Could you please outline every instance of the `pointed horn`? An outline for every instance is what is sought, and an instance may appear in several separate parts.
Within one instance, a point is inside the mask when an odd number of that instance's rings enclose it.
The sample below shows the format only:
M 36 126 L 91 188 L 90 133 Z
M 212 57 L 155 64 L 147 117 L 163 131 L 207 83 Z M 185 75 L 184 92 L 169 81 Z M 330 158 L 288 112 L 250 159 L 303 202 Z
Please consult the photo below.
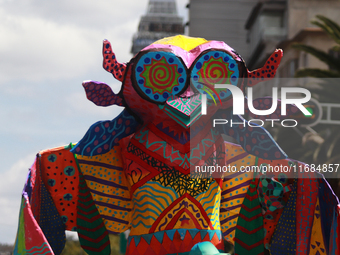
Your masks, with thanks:
M 123 106 L 123 101 L 121 97 L 113 92 L 109 85 L 108 85 L 104 83 L 93 81 L 84 81 L 82 84 L 85 90 L 87 98 L 92 102 L 98 106 L 107 106 L 114 105 Z
M 275 76 L 276 72 L 277 69 L 280 63 L 281 59 L 283 55 L 283 51 L 280 49 L 276 49 L 274 53 L 268 58 L 265 64 L 262 68 L 257 69 L 253 71 L 248 71 L 248 86 L 251 87 L 262 81 L 271 79 Z
M 126 70 L 126 65 L 121 63 L 117 62 L 116 57 L 112 50 L 110 42 L 108 40 L 104 40 L 103 43 L 103 68 L 107 71 L 111 73 L 117 80 L 122 81 L 123 81 L 125 72 Z

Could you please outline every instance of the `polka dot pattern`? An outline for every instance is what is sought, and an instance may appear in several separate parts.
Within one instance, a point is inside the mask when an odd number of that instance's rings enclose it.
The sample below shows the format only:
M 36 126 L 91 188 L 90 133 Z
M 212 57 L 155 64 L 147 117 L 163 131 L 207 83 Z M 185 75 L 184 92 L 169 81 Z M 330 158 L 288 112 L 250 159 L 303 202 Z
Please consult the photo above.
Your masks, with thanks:
M 136 120 L 127 110 L 123 110 L 116 118 L 111 121 L 101 121 L 97 122 L 91 126 L 85 135 L 76 145 L 72 150 L 75 154 L 81 155 L 92 156 L 97 155 L 104 154 L 108 152 L 116 145 L 117 145 L 122 138 L 126 137 L 135 132 L 136 127 L 138 126 L 138 122 Z
M 49 150 L 43 151 L 40 153 L 42 174 L 42 178 L 48 191 L 50 194 L 61 218 L 66 227 L 66 230 L 72 230 L 76 228 L 76 211 L 78 192 L 79 176 L 76 161 L 73 155 L 70 151 L 71 145 L 64 147 L 60 147 Z
M 105 70 L 113 74 L 113 75 L 117 80 L 122 81 L 123 81 L 126 69 L 126 65 L 117 62 L 116 57 L 112 50 L 110 42 L 106 40 L 104 40 L 103 43 L 103 66 Z
M 297 200 L 296 183 L 296 179 L 293 186 L 293 189 L 290 194 L 289 199 L 279 220 L 276 226 L 276 230 L 272 238 L 272 243 L 270 249 L 273 254 L 296 254 L 296 231 L 291 231 L 296 229 L 296 204 Z
M 252 87 L 253 86 L 262 81 L 266 80 L 271 79 L 275 76 L 276 72 L 277 69 L 280 63 L 281 59 L 283 55 L 283 51 L 280 49 L 276 49 L 274 53 L 270 56 L 263 67 L 259 69 L 252 71 L 248 71 L 248 86 Z
M 107 84 L 94 81 L 86 81 L 88 82 L 83 82 L 83 86 L 86 92 L 86 95 L 88 99 L 98 106 L 107 106 L 114 105 L 123 106 L 122 98 L 114 93 L 111 88 Z

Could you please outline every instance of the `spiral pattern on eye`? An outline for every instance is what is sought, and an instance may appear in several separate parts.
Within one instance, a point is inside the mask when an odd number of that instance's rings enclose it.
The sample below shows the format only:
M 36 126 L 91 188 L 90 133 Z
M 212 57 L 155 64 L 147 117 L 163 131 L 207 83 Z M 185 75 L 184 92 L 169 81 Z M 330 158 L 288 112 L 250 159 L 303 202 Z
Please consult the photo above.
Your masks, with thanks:
M 172 74 L 176 73 L 176 68 L 175 66 L 167 65 L 166 64 L 157 62 L 157 64 L 151 66 L 150 68 L 149 75 L 149 79 L 146 85 L 148 87 L 150 86 L 161 90 L 168 86 L 173 84 L 177 81 L 175 81 L 176 76 Z
M 193 66 L 191 72 L 192 84 L 199 92 L 207 95 L 207 99 L 214 100 L 212 101 L 227 99 L 231 94 L 229 90 L 223 89 L 215 89 L 215 84 L 231 84 L 237 86 L 239 73 L 238 65 L 231 55 L 224 51 L 220 51 L 212 50 L 200 56 L 196 62 Z
M 217 61 L 211 61 L 205 64 L 204 63 L 204 68 L 203 68 L 198 72 L 199 76 L 211 84 L 222 84 L 227 83 L 228 79 L 228 71 L 227 66 L 225 63 Z
M 137 90 L 141 96 L 146 97 L 154 102 L 163 102 L 173 95 L 180 93 L 186 85 L 187 77 L 187 69 L 178 57 L 170 52 L 157 51 L 153 52 L 148 52 L 141 57 L 136 64 L 134 71 L 135 83 Z

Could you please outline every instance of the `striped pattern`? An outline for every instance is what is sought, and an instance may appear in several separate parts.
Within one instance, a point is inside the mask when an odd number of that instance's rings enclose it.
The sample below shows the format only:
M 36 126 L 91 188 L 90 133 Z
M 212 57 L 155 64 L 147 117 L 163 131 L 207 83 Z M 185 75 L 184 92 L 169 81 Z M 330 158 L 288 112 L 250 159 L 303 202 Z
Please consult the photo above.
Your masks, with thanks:
M 239 172 L 242 165 L 243 166 L 251 166 L 255 164 L 255 157 L 247 153 L 238 145 L 227 143 L 225 144 L 226 150 L 226 166 L 235 167 L 237 170 L 237 172 L 228 172 L 223 180 L 222 187 L 221 199 L 220 212 L 220 222 L 224 237 L 228 242 L 234 243 L 234 239 L 236 227 L 242 203 L 245 196 L 248 190 L 248 187 L 252 179 L 252 174 Z
M 212 182 L 209 186 L 208 190 L 202 193 L 195 197 L 196 200 L 201 204 L 203 209 L 209 218 L 215 230 L 216 229 L 220 229 L 220 222 L 219 218 L 220 206 L 221 194 L 221 190 L 217 182 Z
M 82 173 L 99 213 L 103 219 L 108 232 L 114 234 L 118 234 L 126 230 L 129 225 L 130 212 L 132 207 L 132 203 L 130 199 L 130 193 L 125 175 L 123 171 L 120 150 L 117 146 L 108 153 L 91 157 L 77 155 L 77 159 Z
M 37 255 L 42 254 L 46 255 L 50 254 L 54 254 L 52 249 L 43 233 L 35 219 L 32 212 L 29 200 L 27 194 L 23 194 L 21 202 L 21 206 L 20 210 L 18 231 L 14 248 L 13 254 L 30 255 Z
M 131 223 L 132 229 L 130 234 L 135 235 L 148 234 L 150 229 L 152 225 L 166 208 L 167 208 L 180 196 L 170 187 L 165 187 L 158 183 L 150 181 L 143 185 L 142 187 L 138 188 L 133 199 L 134 206 L 131 219 Z
M 98 254 L 107 255 L 111 253 L 110 242 L 109 238 L 108 233 L 105 227 L 102 219 L 94 203 L 90 192 L 85 182 L 84 178 L 81 173 L 79 176 L 79 191 L 77 211 L 77 230 L 80 243 L 82 247 L 89 255 L 93 255 Z
M 263 240 L 264 236 L 263 223 L 263 219 L 260 205 L 257 192 L 257 188 L 259 179 L 255 177 L 250 184 L 248 191 L 244 199 L 240 212 L 236 228 L 235 235 L 235 255 L 251 254 L 254 255 L 264 254 L 264 245 Z

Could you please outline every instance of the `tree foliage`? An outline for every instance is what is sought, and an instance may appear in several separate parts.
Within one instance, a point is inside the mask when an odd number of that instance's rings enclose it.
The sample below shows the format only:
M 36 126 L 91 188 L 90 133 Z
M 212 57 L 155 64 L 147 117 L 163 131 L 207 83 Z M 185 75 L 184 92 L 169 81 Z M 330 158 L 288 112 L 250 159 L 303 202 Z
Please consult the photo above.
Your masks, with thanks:
M 286 128 L 279 128 L 274 131 L 273 136 L 281 147 L 285 150 L 289 157 L 317 166 L 325 164 L 327 165 L 340 163 L 340 126 L 332 124 L 319 124 L 310 129 L 295 129 L 296 133 Z M 340 58 L 337 58 L 329 52 L 325 52 L 324 49 L 317 49 L 312 46 L 296 43 L 292 47 L 296 49 L 312 55 L 329 66 L 329 69 L 308 68 L 300 69 L 295 73 L 295 77 L 310 77 L 323 78 L 315 88 L 308 87 L 308 89 L 317 100 L 321 103 L 333 103 L 340 104 L 340 85 L 337 78 L 340 78 Z M 336 23 L 328 18 L 321 15 L 317 15 L 315 20 L 311 21 L 311 23 L 321 28 L 334 42 L 335 46 L 331 49 L 340 53 L 340 26 Z M 340 196 L 340 185 L 339 178 L 340 166 L 337 173 L 329 172 L 323 173 L 338 196 Z M 332 111 L 332 117 L 340 117 L 340 111 Z M 325 78 L 334 78 L 332 79 L 323 79 Z
M 298 70 L 295 74 L 295 77 L 304 77 L 309 76 L 307 77 L 328 78 L 340 78 L 340 59 L 333 56 L 327 52 L 324 51 L 311 46 L 299 43 L 295 43 L 291 46 L 298 50 L 303 51 L 307 53 L 312 55 L 329 66 L 332 70 L 328 70 L 313 68 L 307 68 Z M 311 23 L 319 27 L 331 37 L 334 41 L 336 45 L 331 49 L 334 51 L 340 52 L 340 27 L 338 24 L 324 16 L 320 15 L 315 16 L 318 20 L 311 21 Z

